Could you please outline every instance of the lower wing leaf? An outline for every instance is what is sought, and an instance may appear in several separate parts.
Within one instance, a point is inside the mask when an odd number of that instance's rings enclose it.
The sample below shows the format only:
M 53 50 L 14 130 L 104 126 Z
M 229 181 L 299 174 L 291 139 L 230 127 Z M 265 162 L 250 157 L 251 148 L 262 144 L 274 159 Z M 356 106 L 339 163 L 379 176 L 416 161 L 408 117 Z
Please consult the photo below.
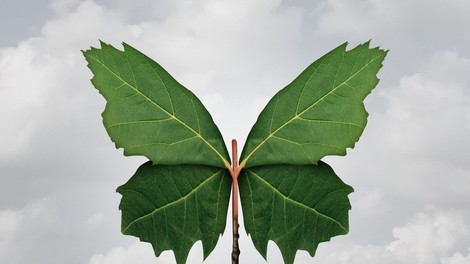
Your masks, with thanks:
M 189 252 L 194 243 L 199 240 L 203 241 L 204 259 L 213 251 L 220 235 L 224 231 L 230 194 L 231 180 L 228 170 L 209 166 L 191 165 L 167 166 L 157 165 L 147 162 L 141 166 L 129 181 L 116 190 L 123 196 L 119 207 L 122 212 L 122 230 L 124 234 L 136 236 L 142 241 L 150 242 L 157 257 L 163 250 L 173 250 L 177 263 L 185 263 Z
M 295 254 L 298 249 L 307 250 L 313 257 L 319 242 L 329 241 L 331 237 L 348 233 L 348 212 L 351 207 L 348 196 L 354 189 L 344 183 L 340 179 L 326 163 L 319 161 L 317 165 L 305 165 L 301 166 L 287 165 L 272 165 L 256 167 L 243 170 L 239 180 L 241 201 L 243 212 L 245 228 L 250 235 L 255 246 L 262 256 L 266 258 L 268 240 L 274 241 L 282 253 L 285 263 L 290 264 L 294 262 Z

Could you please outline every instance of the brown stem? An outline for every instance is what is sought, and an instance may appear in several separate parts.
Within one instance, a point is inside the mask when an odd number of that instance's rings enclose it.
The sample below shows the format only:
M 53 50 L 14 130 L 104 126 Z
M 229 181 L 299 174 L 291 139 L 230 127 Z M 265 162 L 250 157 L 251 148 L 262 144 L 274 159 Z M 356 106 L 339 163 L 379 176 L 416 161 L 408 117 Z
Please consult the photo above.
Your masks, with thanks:
M 232 167 L 230 171 L 232 178 L 232 217 L 233 235 L 232 258 L 232 264 L 239 264 L 239 259 L 240 251 L 238 241 L 239 237 L 238 228 L 239 230 L 238 217 L 238 177 L 240 172 L 238 165 L 237 141 L 234 138 L 232 141 Z
M 238 241 L 239 237 L 238 228 L 239 228 L 238 219 L 233 218 L 233 237 L 232 256 L 232 264 L 237 264 L 239 263 L 239 259 L 240 251 Z

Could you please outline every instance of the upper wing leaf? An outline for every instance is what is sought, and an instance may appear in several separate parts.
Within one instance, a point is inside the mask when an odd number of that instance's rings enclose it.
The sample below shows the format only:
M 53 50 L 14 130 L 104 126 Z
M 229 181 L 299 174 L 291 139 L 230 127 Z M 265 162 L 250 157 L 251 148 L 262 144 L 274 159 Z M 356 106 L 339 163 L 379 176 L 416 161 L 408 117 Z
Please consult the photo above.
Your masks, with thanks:
M 292 82 L 273 97 L 261 113 L 249 134 L 240 158 L 242 167 L 246 168 L 260 165 L 275 164 L 314 164 L 326 155 L 345 155 L 347 147 L 352 148 L 362 133 L 367 121 L 367 113 L 362 102 L 378 82 L 377 73 L 381 67 L 387 52 L 378 48 L 369 49 L 369 42 L 361 45 L 347 52 L 345 43 L 313 63 Z
M 89 67 L 94 75 L 92 83 L 107 100 L 106 108 L 102 115 L 105 127 L 109 135 L 118 148 L 123 146 L 125 155 L 142 155 L 147 157 L 155 164 L 193 164 L 210 165 L 220 167 L 229 167 L 229 156 L 222 137 L 211 116 L 196 96 L 180 84 L 158 64 L 129 45 L 124 44 L 124 51 L 118 50 L 110 45 L 101 42 L 101 49 L 92 48 L 84 52 Z
M 273 240 L 279 248 L 286 264 L 293 263 L 297 249 L 307 250 L 313 257 L 319 242 L 328 241 L 334 236 L 348 233 L 348 211 L 351 207 L 347 195 L 353 191 L 351 187 L 343 183 L 327 164 L 319 161 L 317 165 L 272 165 L 255 167 L 243 170 L 239 180 L 241 201 L 245 227 L 258 251 L 266 258 L 268 240 Z
M 164 250 L 173 250 L 178 263 L 185 263 L 190 249 L 197 240 L 202 240 L 205 259 L 214 248 L 220 235 L 224 231 L 230 194 L 231 181 L 227 170 L 208 166 L 192 165 L 175 165 L 171 166 L 159 165 L 152 165 L 149 161 L 140 167 L 132 178 L 125 184 L 116 190 L 123 195 L 120 205 L 122 212 L 122 233 L 137 236 L 143 241 L 151 243 L 157 256 Z

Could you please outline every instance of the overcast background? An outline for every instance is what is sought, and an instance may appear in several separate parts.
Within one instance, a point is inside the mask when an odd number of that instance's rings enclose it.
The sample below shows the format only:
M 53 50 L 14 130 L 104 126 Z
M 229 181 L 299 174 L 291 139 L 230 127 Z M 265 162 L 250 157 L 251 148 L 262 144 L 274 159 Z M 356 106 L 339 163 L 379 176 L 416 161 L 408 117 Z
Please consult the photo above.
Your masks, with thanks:
M 346 41 L 350 48 L 371 39 L 371 45 L 391 50 L 379 75 L 381 82 L 364 103 L 370 114 L 368 125 L 359 143 L 344 157 L 332 157 L 326 159 L 344 181 L 356 189 L 350 196 L 353 208 L 350 212 L 350 234 L 333 238 L 332 242 L 320 244 L 315 259 L 299 250 L 295 263 L 338 264 L 470 264 L 470 0 L 400 0 L 392 1 L 370 0 L 257 0 L 218 1 L 112 0 L 81 1 L 77 0 L 3 0 L 0 4 L 0 264 L 127 264 L 174 263 L 173 252 L 166 252 L 156 259 L 150 245 L 120 234 L 119 194 L 115 192 L 116 187 L 126 182 L 145 158 L 124 157 L 109 139 L 100 121 L 105 102 L 90 83 L 91 74 L 80 51 L 99 44 L 100 39 L 121 48 L 120 43 L 125 41 L 152 57 L 199 97 L 212 114 L 227 143 L 235 137 L 241 146 L 257 116 L 269 99 L 318 57 Z M 231 249 L 231 233 L 229 228 L 205 263 L 229 263 Z M 242 228 L 240 263 L 265 263 Z M 275 244 L 269 242 L 268 263 L 282 263 L 282 258 Z M 188 263 L 202 263 L 202 248 L 199 241 L 191 251 Z

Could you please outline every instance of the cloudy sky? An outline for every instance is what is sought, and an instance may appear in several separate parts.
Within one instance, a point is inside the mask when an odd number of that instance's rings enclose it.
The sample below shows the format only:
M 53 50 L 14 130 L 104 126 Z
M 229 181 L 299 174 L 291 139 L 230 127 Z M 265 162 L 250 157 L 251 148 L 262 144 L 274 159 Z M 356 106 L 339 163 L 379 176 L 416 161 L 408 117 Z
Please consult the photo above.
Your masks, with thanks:
M 226 141 L 236 137 L 242 145 L 258 114 L 270 98 L 317 58 L 345 41 L 349 41 L 351 47 L 371 39 L 372 45 L 391 50 L 379 75 L 381 82 L 365 102 L 370 114 L 368 125 L 359 143 L 344 157 L 331 157 L 326 159 L 344 181 L 356 189 L 350 197 L 353 209 L 350 213 L 350 234 L 333 238 L 332 242 L 320 244 L 314 260 L 305 252 L 298 252 L 295 263 L 338 264 L 470 264 L 470 100 L 470 0 L 400 0 L 392 1 L 370 0 L 258 0 L 217 1 L 113 0 L 1 0 L 0 11 L 0 264 L 127 264 L 174 263 L 172 252 L 165 252 L 156 260 L 150 245 L 120 234 L 119 194 L 115 192 L 116 187 L 126 182 L 145 159 L 137 157 L 124 157 L 109 139 L 101 123 L 101 113 L 106 102 L 90 84 L 91 75 L 80 50 L 99 45 L 98 38 L 119 47 L 121 42 L 127 42 L 152 57 L 199 97 L 212 114 Z M 242 228 L 240 263 L 265 263 Z M 231 234 L 228 230 L 205 263 L 228 262 L 231 246 Z M 274 243 L 269 242 L 268 263 L 282 263 L 282 258 Z M 202 263 L 202 248 L 199 241 L 190 253 L 188 263 Z

